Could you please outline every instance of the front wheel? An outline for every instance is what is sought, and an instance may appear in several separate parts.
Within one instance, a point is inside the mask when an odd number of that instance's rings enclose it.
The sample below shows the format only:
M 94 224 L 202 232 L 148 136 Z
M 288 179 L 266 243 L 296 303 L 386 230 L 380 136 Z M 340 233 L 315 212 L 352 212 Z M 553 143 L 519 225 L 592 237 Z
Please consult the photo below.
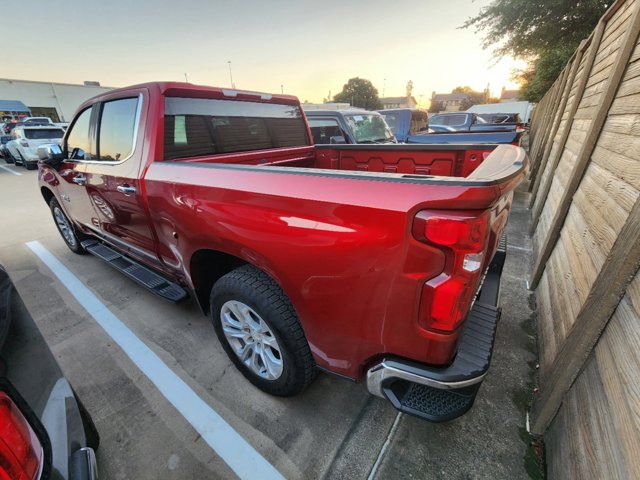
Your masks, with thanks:
M 86 253 L 80 242 L 86 236 L 77 234 L 72 224 L 67 217 L 56 199 L 52 198 L 49 205 L 52 213 L 53 218 L 57 228 L 66 244 L 71 251 L 77 254 L 82 254 Z
M 212 319 L 216 333 L 227 354 L 239 370 L 249 381 L 262 390 L 273 395 L 284 396 L 294 395 L 305 389 L 315 377 L 317 370 L 308 344 L 296 313 L 290 301 L 276 282 L 263 272 L 253 266 L 245 265 L 223 276 L 213 287 L 210 300 Z

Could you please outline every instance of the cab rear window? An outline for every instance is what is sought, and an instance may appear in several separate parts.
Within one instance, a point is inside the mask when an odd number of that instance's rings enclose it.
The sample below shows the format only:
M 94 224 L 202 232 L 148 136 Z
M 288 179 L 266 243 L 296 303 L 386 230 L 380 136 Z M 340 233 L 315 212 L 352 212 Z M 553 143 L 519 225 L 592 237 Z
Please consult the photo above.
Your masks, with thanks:
M 300 108 L 296 106 L 255 102 L 167 97 L 165 101 L 164 141 L 165 159 L 173 159 L 276 148 L 303 146 L 309 145 L 307 130 Z
M 28 139 L 36 140 L 45 139 L 58 139 L 63 137 L 64 132 L 62 129 L 53 128 L 49 129 L 24 129 L 24 136 Z

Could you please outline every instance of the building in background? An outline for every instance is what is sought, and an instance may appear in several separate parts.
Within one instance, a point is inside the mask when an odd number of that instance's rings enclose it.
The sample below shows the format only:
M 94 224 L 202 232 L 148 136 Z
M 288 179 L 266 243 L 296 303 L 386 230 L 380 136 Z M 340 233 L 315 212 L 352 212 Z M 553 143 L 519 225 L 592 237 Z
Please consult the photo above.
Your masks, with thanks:
M 17 101 L 27 106 L 32 116 L 48 116 L 55 122 L 70 122 L 76 110 L 82 103 L 90 98 L 108 91 L 113 88 L 100 86 L 99 82 L 84 82 L 84 85 L 10 79 L 0 79 L 0 99 L 4 101 Z
M 431 103 L 432 107 L 439 111 L 455 112 L 460 111 L 463 101 L 469 101 L 471 97 L 469 93 L 456 93 L 440 94 L 432 91 Z
M 413 96 L 405 96 L 403 97 L 384 97 L 379 99 L 382 104 L 384 109 L 409 108 L 417 108 L 417 102 Z
M 23 103 L 19 101 L 15 100 L 0 100 L 0 122 L 4 121 L 8 121 L 25 116 L 30 116 L 30 109 Z
M 508 90 L 503 87 L 501 92 L 500 101 L 502 103 L 507 103 L 516 102 L 520 99 L 518 98 L 519 94 L 519 90 Z

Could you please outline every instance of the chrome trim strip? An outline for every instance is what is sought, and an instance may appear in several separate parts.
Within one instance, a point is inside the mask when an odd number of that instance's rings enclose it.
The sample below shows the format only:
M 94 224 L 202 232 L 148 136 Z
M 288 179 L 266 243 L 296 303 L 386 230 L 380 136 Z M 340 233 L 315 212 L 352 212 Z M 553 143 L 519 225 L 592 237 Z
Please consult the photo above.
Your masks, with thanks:
M 376 365 L 367 371 L 367 388 L 370 393 L 381 398 L 386 398 L 382 389 L 382 385 L 386 379 L 394 379 L 404 380 L 418 384 L 445 390 L 464 388 L 482 382 L 485 377 L 487 372 L 479 376 L 466 380 L 455 382 L 444 382 L 423 376 L 417 375 L 394 367 L 387 364 L 387 359 L 383 359 L 380 363 Z
M 88 447 L 83 447 L 77 452 L 82 452 L 83 457 L 86 462 L 87 468 L 87 475 L 86 480 L 98 480 L 98 473 L 97 462 L 95 452 L 92 448 Z

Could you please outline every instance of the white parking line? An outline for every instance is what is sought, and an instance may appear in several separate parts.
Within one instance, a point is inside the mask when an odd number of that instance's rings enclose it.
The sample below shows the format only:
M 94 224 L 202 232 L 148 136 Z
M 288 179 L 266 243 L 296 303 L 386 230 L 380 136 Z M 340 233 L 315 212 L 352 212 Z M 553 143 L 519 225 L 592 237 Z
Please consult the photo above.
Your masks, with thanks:
M 217 413 L 207 404 L 182 380 L 141 340 L 96 297 L 84 284 L 38 241 L 31 241 L 26 244 L 54 274 L 75 298 L 150 380 L 164 396 L 184 417 L 210 446 L 241 479 L 283 479 L 282 475 L 241 436 Z
M 21 176 L 23 174 L 18 172 L 17 172 L 10 168 L 2 165 L 0 165 L 0 169 L 4 170 L 12 174 L 17 176 Z

